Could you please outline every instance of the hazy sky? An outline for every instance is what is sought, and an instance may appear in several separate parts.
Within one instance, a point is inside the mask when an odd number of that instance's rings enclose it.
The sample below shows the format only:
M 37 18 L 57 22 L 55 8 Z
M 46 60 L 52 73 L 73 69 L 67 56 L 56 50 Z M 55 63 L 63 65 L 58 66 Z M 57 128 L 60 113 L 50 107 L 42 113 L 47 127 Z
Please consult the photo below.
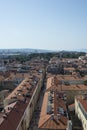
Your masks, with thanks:
M 87 0 L 0 0 L 0 48 L 32 48 L 47 49 L 56 50 L 75 49 L 83 48 L 87 49 Z

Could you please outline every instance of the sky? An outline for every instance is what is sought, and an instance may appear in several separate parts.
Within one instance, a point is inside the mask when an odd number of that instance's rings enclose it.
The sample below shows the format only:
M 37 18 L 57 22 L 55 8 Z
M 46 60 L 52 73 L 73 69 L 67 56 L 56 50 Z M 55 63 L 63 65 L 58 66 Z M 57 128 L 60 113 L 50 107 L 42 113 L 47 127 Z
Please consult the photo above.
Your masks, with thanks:
M 0 0 L 0 49 L 17 48 L 32 48 L 37 49 L 56 50 L 64 50 L 83 49 L 87 49 L 87 0 Z

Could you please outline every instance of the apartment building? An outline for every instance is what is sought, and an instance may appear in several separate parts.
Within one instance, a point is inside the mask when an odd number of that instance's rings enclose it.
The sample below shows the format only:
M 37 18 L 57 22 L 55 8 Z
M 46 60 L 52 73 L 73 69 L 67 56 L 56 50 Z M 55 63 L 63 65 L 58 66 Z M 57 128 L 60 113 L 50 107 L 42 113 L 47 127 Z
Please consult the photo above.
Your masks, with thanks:
M 30 122 L 32 118 L 33 113 L 36 105 L 36 103 L 38 99 L 43 82 L 43 77 L 44 79 L 43 72 L 42 73 L 40 72 L 39 74 L 39 70 L 37 71 L 33 71 L 32 74 L 31 74 L 20 83 L 16 88 L 4 101 L 4 109 L 5 110 L 1 111 L 0 116 L 0 130 L 28 130 Z
M 84 130 L 87 130 L 87 95 L 79 95 L 81 96 L 76 96 L 75 101 L 75 112 L 79 119 L 81 120 L 82 124 Z
M 73 73 L 74 71 L 75 73 L 75 68 L 73 67 L 69 68 L 71 67 L 65 68 L 64 66 L 64 74 L 69 74 L 69 75 Z
M 67 110 L 64 98 L 65 96 L 65 94 L 63 92 L 59 91 L 57 91 L 56 87 L 57 87 L 54 80 L 55 80 L 55 77 L 52 77 L 48 78 L 47 82 L 46 91 L 44 95 L 44 97 L 41 110 L 40 117 L 38 125 L 38 129 L 41 130 L 72 130 L 72 124 L 70 120 L 69 122 Z

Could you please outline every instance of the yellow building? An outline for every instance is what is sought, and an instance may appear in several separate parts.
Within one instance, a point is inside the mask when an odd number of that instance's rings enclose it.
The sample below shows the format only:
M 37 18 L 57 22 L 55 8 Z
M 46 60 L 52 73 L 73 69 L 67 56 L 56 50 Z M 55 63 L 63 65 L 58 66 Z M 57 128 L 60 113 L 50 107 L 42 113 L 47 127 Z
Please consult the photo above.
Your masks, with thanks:
M 84 130 L 87 130 L 87 95 L 82 96 L 81 94 L 81 96 L 77 96 L 75 99 L 75 112 L 80 120 L 81 120 L 82 124 Z
M 77 117 L 81 120 L 82 124 L 84 130 L 87 130 L 87 95 L 84 96 L 80 95 L 81 96 L 77 96 L 75 99 L 75 113 L 79 116 Z

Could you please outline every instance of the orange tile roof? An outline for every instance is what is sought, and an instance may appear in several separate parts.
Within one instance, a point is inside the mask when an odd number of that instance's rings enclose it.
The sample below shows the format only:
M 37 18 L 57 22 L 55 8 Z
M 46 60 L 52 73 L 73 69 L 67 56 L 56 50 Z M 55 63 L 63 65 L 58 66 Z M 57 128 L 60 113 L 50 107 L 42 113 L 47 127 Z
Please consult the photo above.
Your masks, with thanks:
M 7 128 L 8 130 L 16 130 L 19 123 L 20 122 L 20 120 L 22 118 L 23 114 L 28 104 L 27 103 L 23 103 L 23 102 L 18 102 L 16 104 L 9 114 L 4 120 L 0 126 L 0 130 L 6 130 Z M 29 100 L 29 99 L 28 99 Z M 28 102 L 29 102 L 29 101 Z
M 45 123 L 43 123 L 39 126 L 40 130 L 41 128 L 45 130 L 45 129 L 56 130 L 66 130 L 67 126 L 67 123 L 68 119 L 61 115 L 61 116 L 58 120 L 58 121 L 54 119 L 53 120 L 51 116 L 47 118 L 48 119 L 43 122 Z
M 57 79 L 60 80 L 86 80 L 87 79 L 87 75 L 86 75 L 83 77 L 79 77 L 75 74 L 76 75 L 63 75 L 59 74 L 61 75 L 56 75 Z M 56 76 L 55 75 L 48 73 L 47 76 L 49 78 L 54 77 L 52 76 Z
M 42 105 L 40 117 L 38 125 L 38 128 L 47 129 L 53 129 L 57 130 L 55 129 L 61 130 L 59 129 L 64 130 L 66 130 L 67 126 L 68 119 L 64 116 L 62 115 L 61 114 L 58 120 L 58 111 L 57 114 L 57 119 L 55 119 L 55 115 L 53 114 L 47 114 L 48 99 L 48 97 L 50 93 L 50 91 L 52 88 L 53 87 L 52 84 L 51 84 L 54 78 L 55 77 L 50 77 L 52 78 L 48 78 L 47 82 L 46 91 L 44 95 L 44 97 Z M 56 103 L 58 104 L 56 104 L 57 108 L 61 107 L 62 108 L 66 111 L 66 107 L 64 101 L 62 99 L 58 98 Z M 54 111 L 54 105 L 53 104 L 55 104 L 54 93 L 52 94 L 53 100 L 53 102 L 51 105 L 53 109 L 53 113 Z
M 85 99 L 81 100 L 80 101 L 80 102 L 87 113 L 87 100 L 83 100 Z
M 84 90 L 87 90 L 87 86 L 83 84 L 75 85 L 66 85 L 62 84 L 61 86 L 60 84 L 55 88 L 59 91 L 65 91 L 78 90 L 82 90 L 80 91 Z M 64 75 L 57 75 L 57 79 L 60 80 L 72 80 L 70 79 L 75 80 L 80 80 L 72 76 L 71 77 L 68 75 L 64 76 L 66 75 L 62 76 Z M 49 91 L 51 90 L 49 89 L 54 89 L 54 86 L 53 88 L 52 83 L 53 77 L 49 77 L 47 81 L 47 86 L 46 90 Z M 83 80 L 87 78 L 86 75 L 83 79 Z M 82 80 L 82 79 L 83 78 L 79 79 Z
M 79 91 L 86 90 L 87 90 L 87 86 L 83 85 L 71 85 L 67 86 L 65 85 L 60 86 L 62 87 L 62 91 L 68 91 L 75 90 L 73 91 L 78 90 L 78 91 L 81 90 Z
M 82 104 L 82 105 L 86 112 L 87 112 L 87 98 L 86 99 L 85 96 L 86 95 L 80 95 L 75 98 Z M 87 95 L 86 96 L 87 97 Z
M 67 67 L 69 68 L 64 68 L 64 70 L 70 70 L 74 71 L 76 69 L 72 67 Z
M 0 81 L 3 81 L 5 79 L 4 76 L 0 75 Z
M 36 88 L 35 86 L 37 86 L 37 84 L 34 84 L 34 87 L 31 88 L 34 88 L 30 90 L 31 84 L 30 86 L 30 82 L 33 83 L 34 83 L 34 78 L 36 78 L 34 74 L 34 77 L 31 79 L 27 78 L 24 80 L 23 81 L 12 93 L 12 94 L 7 97 L 6 99 L 8 99 L 8 100 L 15 96 L 18 100 L 17 101 L 13 107 L 12 107 L 10 112 L 9 113 L 7 112 L 8 115 L 7 116 L 5 115 L 6 116 L 1 118 L 5 120 L 2 120 L 0 126 L 0 130 L 7 130 L 5 129 L 12 130 L 16 130 L 18 126 L 25 111 L 27 106 L 28 106 L 29 103 L 31 98 L 30 97 L 26 97 L 26 101 L 25 98 L 23 95 L 23 94 L 25 95 L 28 91 L 31 95 L 31 97 L 33 93 Z M 40 79 L 42 76 L 43 75 L 39 75 L 40 78 L 37 79 L 40 80 Z M 28 88 L 30 89 L 27 89 Z

